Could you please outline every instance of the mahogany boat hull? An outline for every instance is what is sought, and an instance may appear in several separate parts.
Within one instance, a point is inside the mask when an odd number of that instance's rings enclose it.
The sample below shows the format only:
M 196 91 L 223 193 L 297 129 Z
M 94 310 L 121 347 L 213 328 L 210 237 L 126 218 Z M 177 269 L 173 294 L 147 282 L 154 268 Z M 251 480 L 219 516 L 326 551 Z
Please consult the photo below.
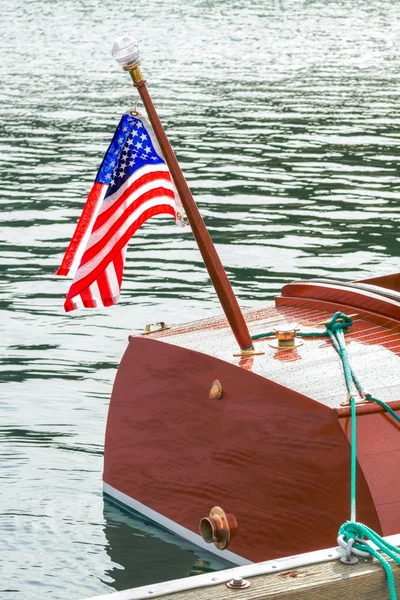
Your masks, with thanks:
M 106 493 L 179 534 L 239 564 L 245 561 L 260 561 L 307 552 L 335 545 L 339 526 L 350 518 L 350 441 L 348 412 L 323 403 L 293 389 L 254 372 L 251 361 L 242 360 L 235 364 L 212 355 L 179 346 L 179 331 L 174 339 L 167 332 L 152 337 L 131 337 L 117 374 L 110 405 L 105 444 L 104 481 Z M 359 459 L 357 479 L 357 519 L 385 536 L 400 531 L 400 479 L 398 466 L 400 457 L 400 426 L 381 410 L 362 405 L 358 419 L 359 442 Z M 226 551 L 219 551 L 211 544 L 205 545 L 199 534 L 199 522 L 216 505 L 237 517 L 238 531 Z M 383 340 L 387 331 L 364 321 L 358 325 L 358 340 L 371 345 L 371 334 L 361 336 L 362 332 L 378 329 Z M 210 398 L 209 393 L 215 378 L 222 384 L 223 398 Z M 386 354 L 394 353 L 400 381 L 400 353 L 392 348 Z M 217 326 L 209 334 L 214 341 L 222 338 Z M 391 301 L 386 321 L 393 322 L 393 305 Z M 194 329 L 188 328 L 186 335 L 199 336 Z M 300 304 L 304 302 L 304 289 L 301 287 Z M 318 306 L 324 306 L 318 289 Z M 400 333 L 394 336 L 400 343 Z M 295 306 L 296 298 L 289 299 Z

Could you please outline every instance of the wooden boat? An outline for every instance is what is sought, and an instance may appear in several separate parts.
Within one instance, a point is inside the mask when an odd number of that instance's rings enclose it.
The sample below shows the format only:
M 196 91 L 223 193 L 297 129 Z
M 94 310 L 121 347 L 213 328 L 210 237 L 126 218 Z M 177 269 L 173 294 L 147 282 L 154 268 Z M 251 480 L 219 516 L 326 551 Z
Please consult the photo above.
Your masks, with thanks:
M 339 357 L 329 339 L 307 339 L 303 346 L 291 350 L 271 348 L 268 340 L 260 340 L 255 347 L 266 354 L 236 357 L 236 345 L 226 320 L 222 317 L 164 329 L 148 335 L 132 337 L 119 367 L 111 399 L 105 443 L 104 491 L 116 500 L 148 516 L 186 538 L 204 545 L 199 533 L 199 521 L 216 505 L 237 519 L 237 534 L 222 555 L 240 565 L 245 560 L 260 561 L 334 546 L 339 526 L 349 518 L 350 408 L 341 405 L 347 394 Z M 245 317 L 252 334 L 270 330 L 283 322 L 296 322 L 304 332 L 314 330 L 337 311 L 357 315 L 346 336 L 349 354 L 357 374 L 369 391 L 400 413 L 400 274 L 353 283 L 320 280 L 296 282 L 283 287 L 274 305 L 246 312 Z M 371 402 L 357 405 L 359 520 L 386 536 L 400 531 L 400 426 L 379 406 Z M 221 383 L 223 398 L 209 394 L 215 379 Z M 210 543 L 207 548 L 222 553 Z
M 308 339 L 297 348 L 294 325 L 287 341 L 283 332 L 279 343 L 263 337 L 253 344 L 251 336 L 294 322 L 304 332 L 314 331 L 337 312 L 356 315 L 346 334 L 348 353 L 355 371 L 367 391 L 400 412 L 400 274 L 349 283 L 332 280 L 299 281 L 284 286 L 274 304 L 242 314 L 160 123 L 139 69 L 137 46 L 128 38 L 123 39 L 121 56 L 135 56 L 122 64 L 131 74 L 147 110 L 226 316 L 177 326 L 131 337 L 117 374 L 111 400 L 106 433 L 104 465 L 104 492 L 117 502 L 139 512 L 185 538 L 237 564 L 268 560 L 334 546 L 340 525 L 350 517 L 350 409 L 341 360 L 329 338 Z M 363 400 L 357 407 L 358 453 L 357 495 L 358 499 L 358 519 L 383 536 L 400 532 L 400 426 L 381 405 Z

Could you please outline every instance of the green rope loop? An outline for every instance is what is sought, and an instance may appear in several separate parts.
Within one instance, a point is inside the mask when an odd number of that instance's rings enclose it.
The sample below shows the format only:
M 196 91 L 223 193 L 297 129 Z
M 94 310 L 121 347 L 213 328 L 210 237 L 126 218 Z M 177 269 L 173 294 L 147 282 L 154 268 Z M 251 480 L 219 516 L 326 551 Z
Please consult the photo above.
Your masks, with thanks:
M 390 600 L 397 600 L 394 577 L 392 569 L 390 564 L 385 557 L 369 544 L 365 538 L 368 538 L 371 542 L 377 546 L 379 550 L 391 558 L 394 562 L 400 566 L 400 548 L 396 547 L 385 540 L 377 533 L 367 526 L 361 523 L 353 521 L 349 521 L 342 525 L 339 531 L 339 535 L 343 535 L 345 541 L 347 542 L 351 539 L 355 539 L 354 547 L 358 550 L 369 553 L 377 559 L 382 565 L 386 573 L 390 596 Z
M 326 329 L 334 333 L 337 331 L 346 329 L 351 326 L 353 322 L 351 318 L 345 314 L 341 312 L 336 312 L 329 323 L 325 324 Z

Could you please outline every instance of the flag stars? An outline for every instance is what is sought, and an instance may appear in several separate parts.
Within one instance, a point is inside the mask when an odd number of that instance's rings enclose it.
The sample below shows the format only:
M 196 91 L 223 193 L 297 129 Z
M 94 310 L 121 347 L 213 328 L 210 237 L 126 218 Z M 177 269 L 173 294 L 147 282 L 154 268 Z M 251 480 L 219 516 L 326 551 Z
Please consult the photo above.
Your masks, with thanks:
M 134 117 L 124 120 L 117 133 L 113 141 L 112 149 L 109 154 L 107 163 L 104 167 L 103 174 L 103 182 L 108 184 L 111 188 L 110 193 L 114 193 L 138 168 L 147 165 L 151 162 L 163 162 L 157 154 L 152 142 L 152 138 L 143 123 Z

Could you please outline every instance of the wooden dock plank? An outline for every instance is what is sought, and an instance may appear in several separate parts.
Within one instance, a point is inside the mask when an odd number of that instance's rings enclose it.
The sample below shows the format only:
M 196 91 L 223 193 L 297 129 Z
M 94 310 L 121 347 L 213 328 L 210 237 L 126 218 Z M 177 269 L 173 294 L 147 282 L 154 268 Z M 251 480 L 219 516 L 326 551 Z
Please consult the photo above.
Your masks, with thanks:
M 361 559 L 358 565 L 345 565 L 338 561 L 308 566 L 278 573 L 248 578 L 251 583 L 250 587 L 243 589 L 230 589 L 224 584 L 195 589 L 162 596 L 163 600 L 233 600 L 296 600 L 345 600 L 390 600 L 389 591 L 386 576 L 383 568 L 377 560 Z M 393 570 L 395 579 L 396 590 L 400 595 L 400 567 L 394 566 Z

